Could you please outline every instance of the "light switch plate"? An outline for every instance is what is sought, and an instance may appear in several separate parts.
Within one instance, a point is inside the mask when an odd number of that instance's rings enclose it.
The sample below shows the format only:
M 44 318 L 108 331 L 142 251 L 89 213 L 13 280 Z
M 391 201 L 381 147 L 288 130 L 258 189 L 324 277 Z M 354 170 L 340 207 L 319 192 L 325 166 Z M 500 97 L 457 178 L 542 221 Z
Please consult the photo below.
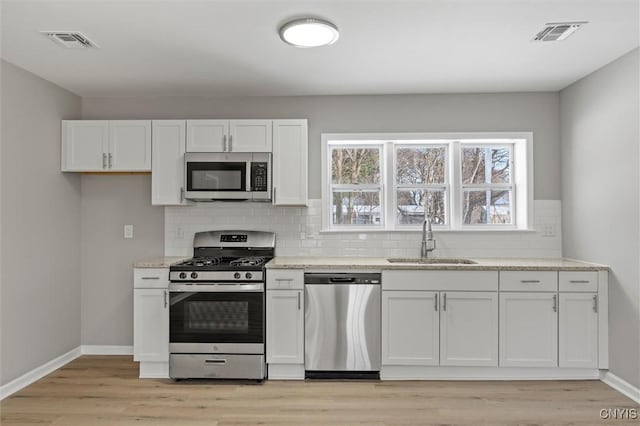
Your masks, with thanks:
M 133 225 L 124 225 L 124 238 L 127 239 L 132 239 L 133 237 Z
M 543 224 L 542 227 L 542 236 L 545 237 L 555 237 L 556 235 L 556 228 L 555 224 Z

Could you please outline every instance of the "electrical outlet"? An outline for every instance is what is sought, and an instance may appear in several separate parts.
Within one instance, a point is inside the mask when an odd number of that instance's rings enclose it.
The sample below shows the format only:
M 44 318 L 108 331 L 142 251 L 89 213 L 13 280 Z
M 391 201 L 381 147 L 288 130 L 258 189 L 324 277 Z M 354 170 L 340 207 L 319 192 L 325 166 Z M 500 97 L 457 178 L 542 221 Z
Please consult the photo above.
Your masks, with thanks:
M 132 239 L 133 237 L 133 225 L 124 225 L 124 238 L 127 239 Z
M 556 235 L 556 228 L 555 224 L 542 224 L 542 231 L 541 233 L 543 237 L 555 237 Z

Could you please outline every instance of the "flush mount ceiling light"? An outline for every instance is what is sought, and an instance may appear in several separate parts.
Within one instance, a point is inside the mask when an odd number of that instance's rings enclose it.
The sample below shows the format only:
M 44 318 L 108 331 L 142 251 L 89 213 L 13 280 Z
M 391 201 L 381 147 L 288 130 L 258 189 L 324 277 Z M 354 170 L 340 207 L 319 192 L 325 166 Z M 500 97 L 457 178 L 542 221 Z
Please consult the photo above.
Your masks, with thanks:
M 339 39 L 339 35 L 338 28 L 332 23 L 324 20 L 313 18 L 303 18 L 291 21 L 283 25 L 279 30 L 280 37 L 285 42 L 291 45 L 304 48 L 325 46 L 332 44 Z

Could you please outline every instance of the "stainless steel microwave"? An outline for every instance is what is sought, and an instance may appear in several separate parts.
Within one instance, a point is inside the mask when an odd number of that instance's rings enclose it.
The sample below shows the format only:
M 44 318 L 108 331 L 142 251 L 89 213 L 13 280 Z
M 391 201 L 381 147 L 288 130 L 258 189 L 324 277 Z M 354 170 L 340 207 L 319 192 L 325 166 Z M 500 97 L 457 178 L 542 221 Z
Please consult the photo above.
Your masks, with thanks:
M 266 201 L 271 200 L 271 153 L 185 153 L 185 185 L 184 198 L 201 201 L 230 200 Z

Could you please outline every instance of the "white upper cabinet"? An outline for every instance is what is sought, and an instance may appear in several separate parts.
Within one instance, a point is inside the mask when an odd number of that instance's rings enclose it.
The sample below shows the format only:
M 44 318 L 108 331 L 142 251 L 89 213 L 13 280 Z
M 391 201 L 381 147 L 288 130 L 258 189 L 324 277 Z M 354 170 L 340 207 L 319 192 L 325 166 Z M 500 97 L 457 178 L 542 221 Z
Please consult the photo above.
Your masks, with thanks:
M 151 120 L 119 120 L 115 121 L 93 120 L 71 120 L 62 122 L 62 171 L 92 172 L 99 171 L 133 171 L 151 171 Z
M 110 171 L 147 171 L 151 170 L 151 122 L 147 120 L 121 120 L 109 122 L 109 134 L 108 167 Z
M 229 120 L 186 120 L 187 132 L 187 139 L 186 152 L 226 152 L 228 144 Z
M 86 121 L 62 121 L 62 171 L 88 171 L 105 170 L 107 166 L 108 136 L 109 134 L 108 121 L 88 120 Z
M 189 203 L 182 198 L 183 191 L 184 169 L 185 137 L 185 120 L 154 120 L 152 126 L 153 130 L 152 147 L 152 205 L 183 205 Z
M 308 205 L 308 136 L 307 119 L 293 119 L 291 120 L 273 120 L 273 189 L 272 196 L 274 205 L 287 206 L 287 205 L 304 206 Z
M 186 152 L 272 152 L 272 120 L 187 120 L 187 139 Z

